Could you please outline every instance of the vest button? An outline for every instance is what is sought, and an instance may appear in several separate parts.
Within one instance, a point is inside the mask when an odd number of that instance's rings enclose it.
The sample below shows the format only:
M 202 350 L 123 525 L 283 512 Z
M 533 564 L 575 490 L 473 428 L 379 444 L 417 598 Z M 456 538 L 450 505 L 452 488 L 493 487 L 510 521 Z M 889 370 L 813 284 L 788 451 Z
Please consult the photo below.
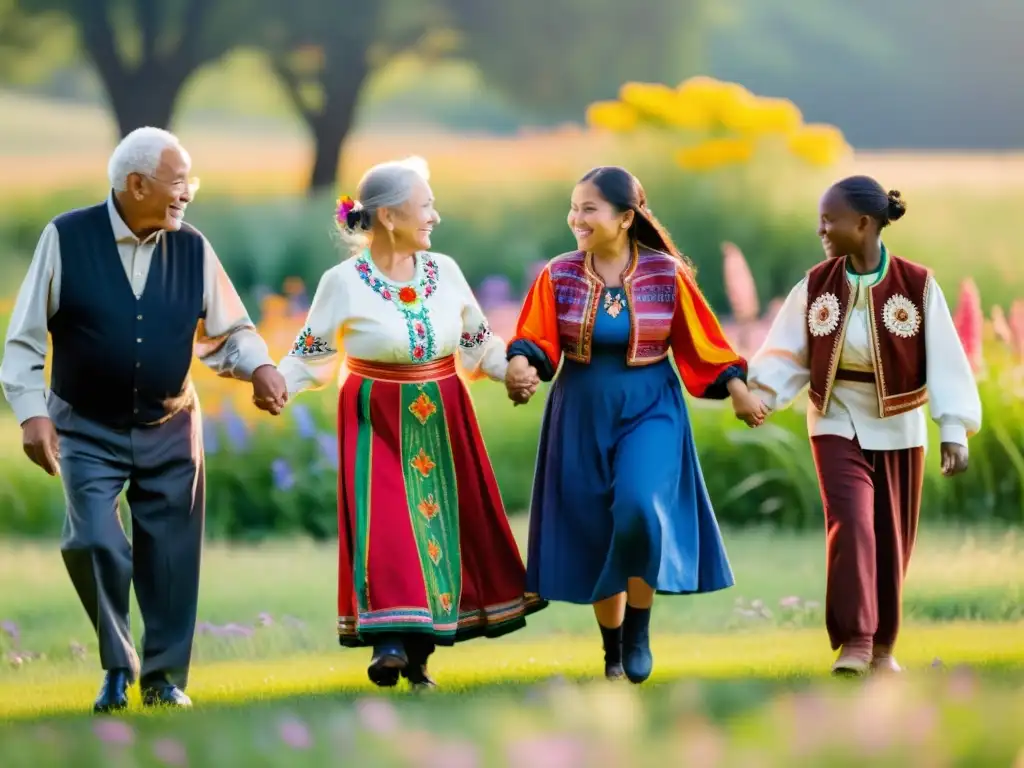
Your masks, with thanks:
M 132 410 L 134 414 L 138 414 L 140 409 L 136 408 Z
M 141 320 L 143 319 L 143 315 L 139 314 L 138 316 L 137 314 L 137 320 Z
M 137 343 L 141 343 L 142 342 L 142 338 L 137 338 Z
M 141 368 L 141 362 L 137 362 L 135 366 L 137 369 L 140 368 Z

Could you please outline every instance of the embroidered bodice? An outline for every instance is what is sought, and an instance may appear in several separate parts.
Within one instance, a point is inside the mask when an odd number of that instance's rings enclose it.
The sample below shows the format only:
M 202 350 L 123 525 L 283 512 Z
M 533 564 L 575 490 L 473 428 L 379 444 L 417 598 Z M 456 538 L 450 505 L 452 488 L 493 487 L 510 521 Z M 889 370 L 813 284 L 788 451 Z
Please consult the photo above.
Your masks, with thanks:
M 472 374 L 479 372 L 495 380 L 503 380 L 507 366 L 504 341 L 494 335 L 458 264 L 447 255 L 431 252 L 417 254 L 414 277 L 405 283 L 391 280 L 378 270 L 367 251 L 339 264 L 325 272 L 318 285 L 304 325 L 280 368 L 288 383 L 290 393 L 324 385 L 335 377 L 338 364 L 344 356 L 388 364 L 423 364 L 458 353 L 463 369 Z

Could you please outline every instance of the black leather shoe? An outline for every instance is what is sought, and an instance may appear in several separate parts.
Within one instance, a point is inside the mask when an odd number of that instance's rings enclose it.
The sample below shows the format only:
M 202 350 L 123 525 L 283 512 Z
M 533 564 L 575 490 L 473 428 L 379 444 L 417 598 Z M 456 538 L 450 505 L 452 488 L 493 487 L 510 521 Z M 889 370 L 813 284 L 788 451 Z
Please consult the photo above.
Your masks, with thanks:
M 192 701 L 180 688 L 168 682 L 144 685 L 141 689 L 143 705 L 148 707 L 161 706 L 180 708 L 188 708 L 192 706 Z
M 427 666 L 429 657 L 433 652 L 435 647 L 433 642 L 419 638 L 414 638 L 406 642 L 408 657 L 408 665 L 401 671 L 401 676 L 405 678 L 414 689 L 431 689 L 437 687 L 436 681 L 429 675 Z
M 105 713 L 125 709 L 128 705 L 127 691 L 132 679 L 131 671 L 127 669 L 112 669 L 107 672 L 102 686 L 93 708 L 95 713 Z
M 392 687 L 397 684 L 401 671 L 405 669 L 409 662 L 403 643 L 399 640 L 387 639 L 375 644 L 372 658 L 368 670 L 368 677 L 374 684 L 380 687 Z

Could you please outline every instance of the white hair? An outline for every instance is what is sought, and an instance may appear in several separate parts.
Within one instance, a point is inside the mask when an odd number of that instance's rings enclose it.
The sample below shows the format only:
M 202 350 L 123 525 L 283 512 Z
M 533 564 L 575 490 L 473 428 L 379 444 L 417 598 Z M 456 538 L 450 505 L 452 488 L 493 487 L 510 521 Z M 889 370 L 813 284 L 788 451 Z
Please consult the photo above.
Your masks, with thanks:
M 163 152 L 169 148 L 177 148 L 188 157 L 177 136 L 163 129 L 148 126 L 138 128 L 127 134 L 112 152 L 108 164 L 108 177 L 111 188 L 117 191 L 124 191 L 127 187 L 127 178 L 132 172 L 150 176 L 154 174 L 160 163 Z
M 375 165 L 365 172 L 357 187 L 356 201 L 365 212 L 363 219 L 363 225 L 350 229 L 340 222 L 338 229 L 343 243 L 350 252 L 355 253 L 365 248 L 368 242 L 367 230 L 376 218 L 377 211 L 382 208 L 394 208 L 407 202 L 417 181 L 429 181 L 430 175 L 428 163 L 423 157 L 411 156 L 404 159 L 385 162 Z

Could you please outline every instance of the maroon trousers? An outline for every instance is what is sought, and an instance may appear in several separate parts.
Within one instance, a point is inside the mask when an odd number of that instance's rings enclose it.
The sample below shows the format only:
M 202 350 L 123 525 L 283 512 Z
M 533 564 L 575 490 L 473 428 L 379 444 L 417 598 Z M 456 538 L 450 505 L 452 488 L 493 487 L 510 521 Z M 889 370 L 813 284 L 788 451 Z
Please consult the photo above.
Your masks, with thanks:
M 901 617 L 902 587 L 917 534 L 924 466 L 924 448 L 890 451 L 871 451 L 862 449 L 856 439 L 826 435 L 813 437 L 811 442 L 825 513 L 827 544 L 826 625 L 833 651 L 845 646 L 869 653 L 872 645 L 891 646 L 895 644 Z

